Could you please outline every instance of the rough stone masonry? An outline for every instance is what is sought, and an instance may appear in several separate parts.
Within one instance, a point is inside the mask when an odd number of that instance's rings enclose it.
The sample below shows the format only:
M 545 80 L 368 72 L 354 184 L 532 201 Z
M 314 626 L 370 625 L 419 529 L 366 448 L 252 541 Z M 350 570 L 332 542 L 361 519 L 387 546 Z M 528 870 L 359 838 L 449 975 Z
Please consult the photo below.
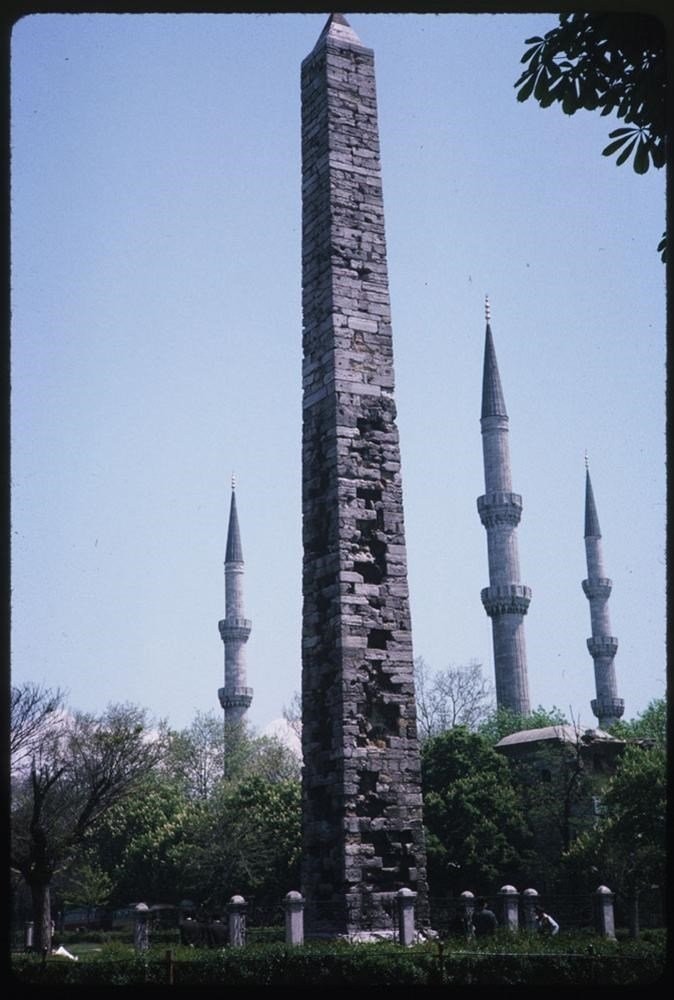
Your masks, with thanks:
M 404 886 L 417 893 L 417 925 L 428 923 L 426 871 L 399 446 L 394 399 L 394 377 L 373 52 L 364 46 L 342 15 L 332 15 L 302 68 L 303 331 L 303 631 L 302 635 L 303 811 L 303 887 L 308 934 L 366 934 L 391 928 L 395 892 Z

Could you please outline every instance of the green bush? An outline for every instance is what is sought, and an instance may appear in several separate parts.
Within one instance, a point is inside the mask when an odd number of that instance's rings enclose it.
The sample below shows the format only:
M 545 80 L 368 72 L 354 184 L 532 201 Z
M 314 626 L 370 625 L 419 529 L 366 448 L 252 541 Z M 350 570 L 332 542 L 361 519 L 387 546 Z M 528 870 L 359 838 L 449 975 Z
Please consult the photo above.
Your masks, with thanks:
M 171 950 L 174 985 L 282 986 L 287 985 L 322 986 L 476 985 L 653 985 L 662 981 L 666 941 L 664 932 L 643 941 L 617 942 L 579 936 L 544 941 L 529 935 L 500 935 L 479 947 L 462 941 L 432 942 L 404 949 L 389 942 L 365 944 L 311 942 L 291 949 L 282 944 L 250 944 L 246 947 L 213 950 L 178 947 Z M 136 955 L 131 946 L 112 941 L 92 955 L 83 955 L 79 962 L 51 957 L 45 962 L 36 957 L 22 956 L 13 962 L 14 979 L 19 983 L 55 986 L 94 984 L 116 985 L 167 984 L 169 965 L 164 948 L 154 946 L 142 955 Z

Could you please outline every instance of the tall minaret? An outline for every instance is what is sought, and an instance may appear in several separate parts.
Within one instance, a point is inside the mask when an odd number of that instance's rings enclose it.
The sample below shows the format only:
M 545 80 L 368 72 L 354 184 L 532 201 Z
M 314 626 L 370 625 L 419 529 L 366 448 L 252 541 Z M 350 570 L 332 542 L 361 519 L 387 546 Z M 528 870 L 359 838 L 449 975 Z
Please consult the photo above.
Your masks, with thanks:
M 252 701 L 253 689 L 246 686 L 245 646 L 251 631 L 251 621 L 244 617 L 243 596 L 243 559 L 235 495 L 235 480 L 232 476 L 231 501 L 225 559 L 225 589 L 226 617 L 218 623 L 219 631 L 224 644 L 225 659 L 224 672 L 224 687 L 218 690 L 218 696 L 225 715 L 225 725 L 240 723 Z
M 600 728 L 604 729 L 618 721 L 623 714 L 625 701 L 618 697 L 614 661 L 618 646 L 618 639 L 612 635 L 608 609 L 608 600 L 612 587 L 612 581 L 606 577 L 604 569 L 601 535 L 586 455 L 585 524 L 584 532 L 588 578 L 582 581 L 583 590 L 590 603 L 592 637 L 587 639 L 587 647 L 594 661 L 596 696 L 591 702 L 591 708 L 598 720 Z
M 417 893 L 415 915 L 419 925 L 428 927 L 428 897 L 422 809 L 420 752 L 417 731 L 399 441 L 396 420 L 392 340 L 373 50 L 366 48 L 342 15 L 332 14 L 302 68 L 303 346 L 303 569 L 302 690 L 303 802 L 302 888 L 306 900 L 305 919 L 310 936 L 390 933 L 397 891 L 404 889 Z
M 489 299 L 485 301 L 486 321 L 486 335 L 484 359 L 481 425 L 485 481 L 485 494 L 477 499 L 477 506 L 481 521 L 487 532 L 489 575 L 490 585 L 481 592 L 482 602 L 492 621 L 494 660 L 497 706 L 524 716 L 530 712 L 525 641 L 523 620 L 531 599 L 530 588 L 519 583 L 519 562 L 516 533 L 522 510 L 522 496 L 512 492 L 508 432 L 508 420 L 495 353 L 490 323 Z

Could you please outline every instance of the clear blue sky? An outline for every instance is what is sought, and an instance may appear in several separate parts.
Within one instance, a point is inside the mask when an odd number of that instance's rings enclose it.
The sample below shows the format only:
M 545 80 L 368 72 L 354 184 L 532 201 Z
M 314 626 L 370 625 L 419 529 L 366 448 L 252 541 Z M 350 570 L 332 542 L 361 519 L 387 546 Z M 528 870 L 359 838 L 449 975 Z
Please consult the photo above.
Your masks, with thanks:
M 12 38 L 12 678 L 66 688 L 73 707 L 98 712 L 110 701 L 132 701 L 179 728 L 218 706 L 224 655 L 216 623 L 225 614 L 223 561 L 231 474 L 234 470 L 245 563 L 245 604 L 254 627 L 247 649 L 252 724 L 262 730 L 300 688 L 301 551 L 300 65 L 322 30 L 327 14 L 78 15 L 30 15 L 15 26 Z M 556 25 L 555 15 L 351 14 L 350 25 L 375 53 L 414 649 L 433 669 L 479 661 L 493 682 L 491 629 L 479 595 L 488 582 L 486 540 L 475 506 L 484 488 L 479 420 L 486 292 L 510 423 L 513 488 L 524 497 L 518 537 L 522 580 L 534 591 L 526 625 L 531 703 L 561 709 L 585 726 L 594 725 L 589 606 L 583 592 L 584 454 L 588 452 L 608 574 L 614 579 L 609 613 L 620 648 L 614 665 L 629 719 L 665 692 L 665 270 L 655 249 L 665 226 L 664 170 L 640 176 L 600 155 L 615 120 L 517 102 L 514 88 L 526 39 Z

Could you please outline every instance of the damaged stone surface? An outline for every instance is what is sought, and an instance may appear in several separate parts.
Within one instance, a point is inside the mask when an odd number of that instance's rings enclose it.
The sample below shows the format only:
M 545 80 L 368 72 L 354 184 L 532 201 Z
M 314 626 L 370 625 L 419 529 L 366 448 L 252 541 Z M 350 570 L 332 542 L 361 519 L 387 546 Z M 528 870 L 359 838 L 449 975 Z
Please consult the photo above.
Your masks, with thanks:
M 394 375 L 373 55 L 351 32 L 332 31 L 329 24 L 302 67 L 303 259 L 303 677 L 303 888 L 309 932 L 353 935 L 389 929 L 395 893 L 404 886 L 417 893 L 417 920 L 422 926 L 428 923 L 425 849 L 422 823 L 420 757 L 418 748 L 399 445 L 394 398 Z

